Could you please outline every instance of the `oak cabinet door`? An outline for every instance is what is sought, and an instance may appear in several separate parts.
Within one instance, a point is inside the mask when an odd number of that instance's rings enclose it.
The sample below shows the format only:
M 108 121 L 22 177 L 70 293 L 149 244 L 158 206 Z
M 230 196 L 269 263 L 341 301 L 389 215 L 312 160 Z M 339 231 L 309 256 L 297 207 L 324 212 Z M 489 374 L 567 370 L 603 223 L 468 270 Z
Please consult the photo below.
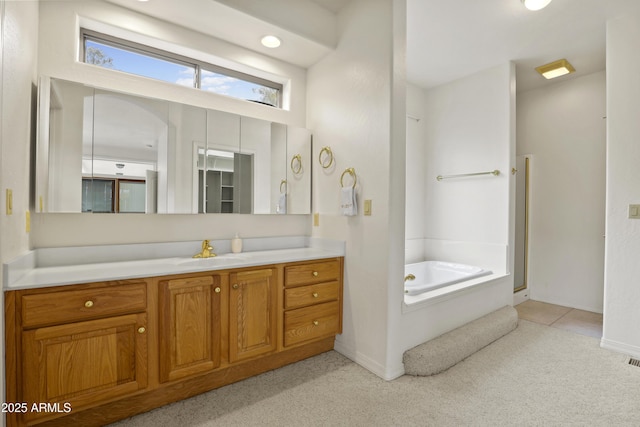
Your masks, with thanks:
M 277 335 L 277 290 L 276 269 L 265 269 L 233 272 L 230 276 L 229 337 L 229 359 L 232 363 L 275 351 Z
M 220 297 L 221 291 L 220 276 L 204 276 L 169 280 L 160 283 L 160 381 L 165 382 L 212 370 L 220 366 L 221 342 Z
M 34 403 L 58 403 L 60 408 L 69 403 L 74 411 L 135 392 L 147 387 L 147 345 L 146 314 L 142 313 L 41 328 L 22 332 L 22 344 L 23 376 L 22 388 L 24 401 L 30 405 Z M 30 412 L 25 415 L 27 421 L 44 417 L 52 417 L 47 413 Z

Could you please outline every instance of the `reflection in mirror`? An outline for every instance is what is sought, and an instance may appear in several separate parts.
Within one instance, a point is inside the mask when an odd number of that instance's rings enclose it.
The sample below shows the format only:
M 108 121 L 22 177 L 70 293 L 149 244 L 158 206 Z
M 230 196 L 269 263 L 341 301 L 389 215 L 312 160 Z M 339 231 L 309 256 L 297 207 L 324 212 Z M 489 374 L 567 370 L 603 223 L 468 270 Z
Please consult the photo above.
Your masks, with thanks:
M 302 128 L 287 127 L 287 132 L 286 157 L 288 194 L 287 199 L 288 211 L 292 213 L 304 212 L 309 213 L 311 204 L 311 192 L 306 190 L 311 188 L 311 135 L 309 130 Z
M 167 189 L 166 174 L 158 174 L 159 169 L 165 171 L 169 169 L 168 148 L 168 102 L 96 89 L 93 96 L 93 116 L 89 108 L 85 108 L 84 122 L 82 183 L 82 212 L 106 212 L 153 213 L 164 210 L 167 202 L 164 191 L 158 192 L 158 187 Z
M 283 214 L 287 214 L 287 196 L 288 188 L 287 184 L 286 163 L 287 126 L 279 123 L 271 123 L 271 167 L 270 198 L 271 202 L 270 213 Z
M 166 156 L 166 169 L 160 169 L 158 174 L 160 183 L 158 192 L 158 196 L 160 200 L 158 213 L 195 213 L 200 212 L 199 208 L 200 194 L 194 184 L 198 182 L 199 154 L 200 149 L 204 150 L 206 145 L 207 111 L 201 108 L 172 102 L 169 108 L 169 135 Z
M 36 204 L 40 212 L 134 212 L 157 213 L 201 213 L 310 214 L 311 172 L 310 168 L 311 144 L 309 131 L 281 124 L 198 107 L 95 88 L 81 84 L 44 77 L 40 83 L 38 114 L 38 142 L 36 154 Z M 294 168 L 290 169 L 292 157 L 296 159 Z
M 83 207 L 83 197 L 85 186 L 82 174 L 84 147 L 92 144 L 93 120 L 86 119 L 93 116 L 93 88 L 63 81 L 52 81 L 50 87 L 41 92 L 39 114 L 44 121 L 40 123 L 37 162 L 38 171 L 36 187 L 39 198 L 37 202 L 41 211 L 45 210 L 53 212 L 80 212 Z

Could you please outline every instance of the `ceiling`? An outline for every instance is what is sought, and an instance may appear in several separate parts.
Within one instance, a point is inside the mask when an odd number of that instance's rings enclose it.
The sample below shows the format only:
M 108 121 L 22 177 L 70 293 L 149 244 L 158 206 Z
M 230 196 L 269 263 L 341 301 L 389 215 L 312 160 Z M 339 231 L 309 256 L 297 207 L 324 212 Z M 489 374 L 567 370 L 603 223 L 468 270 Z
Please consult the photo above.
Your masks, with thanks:
M 555 80 L 560 81 L 603 70 L 605 66 L 605 33 L 607 20 L 628 13 L 640 13 L 640 0 L 553 0 L 548 7 L 540 11 L 527 11 L 519 0 L 407 0 L 407 77 L 410 82 L 425 88 L 434 87 L 510 61 L 516 64 L 518 91 L 530 90 L 551 83 L 537 74 L 533 68 L 564 57 L 575 66 L 576 73 Z M 270 0 L 266 3 L 249 0 L 182 0 L 178 11 L 174 0 L 155 0 L 145 3 L 131 0 L 106 0 L 125 7 L 199 31 L 272 57 L 307 68 L 319 60 L 337 45 L 337 14 L 352 0 Z M 277 34 L 284 42 L 280 49 L 270 50 L 259 45 L 259 39 L 268 32 Z M 247 22 L 241 33 L 237 31 L 243 20 Z
M 422 87 L 433 87 L 509 61 L 516 62 L 517 85 L 519 92 L 552 83 L 539 75 L 533 68 L 565 57 L 576 69 L 576 73 L 553 81 L 562 81 L 605 69 L 605 42 L 606 20 L 623 14 L 640 11 L 640 0 L 554 0 L 546 8 L 539 11 L 528 11 L 519 0 L 407 0 L 407 76 L 410 81 Z

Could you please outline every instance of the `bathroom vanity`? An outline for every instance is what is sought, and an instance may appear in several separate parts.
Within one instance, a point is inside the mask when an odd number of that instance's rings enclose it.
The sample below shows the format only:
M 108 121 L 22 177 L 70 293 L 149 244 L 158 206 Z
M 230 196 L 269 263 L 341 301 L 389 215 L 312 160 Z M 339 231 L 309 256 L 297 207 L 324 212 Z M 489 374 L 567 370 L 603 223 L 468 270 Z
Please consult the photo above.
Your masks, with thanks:
M 149 263 L 147 277 L 139 277 L 145 269 L 144 260 L 123 266 L 125 273 L 118 275 L 118 270 L 125 262 L 43 268 L 29 274 L 16 289 L 5 289 L 7 402 L 26 403 L 25 410 L 7 414 L 8 425 L 102 425 L 216 388 L 333 349 L 335 334 L 342 332 L 343 257 L 329 251 L 301 248 L 292 250 L 256 252 L 252 254 L 224 255 L 220 260 L 156 259 Z M 77 283 L 79 279 L 95 273 L 98 264 L 101 273 L 118 279 Z M 66 275 L 73 284 L 60 284 Z

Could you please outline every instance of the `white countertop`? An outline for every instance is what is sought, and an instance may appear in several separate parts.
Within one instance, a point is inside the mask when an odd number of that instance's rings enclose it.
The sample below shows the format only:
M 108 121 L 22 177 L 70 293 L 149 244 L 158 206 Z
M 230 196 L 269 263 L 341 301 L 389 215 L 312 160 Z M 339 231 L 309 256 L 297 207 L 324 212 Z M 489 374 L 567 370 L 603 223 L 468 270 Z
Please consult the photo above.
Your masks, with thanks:
M 113 259 L 106 262 L 93 262 L 81 264 L 73 264 L 68 260 L 59 262 L 62 265 L 50 265 L 50 261 L 38 265 L 34 251 L 5 266 L 4 290 L 12 290 L 114 280 L 120 280 L 188 273 L 240 268 L 271 264 L 329 258 L 344 256 L 344 242 L 330 242 L 307 239 L 308 246 L 287 248 L 265 249 L 270 245 L 262 244 L 263 250 L 248 251 L 237 254 L 227 253 L 218 253 L 216 257 L 204 259 L 195 259 L 190 256 L 177 256 L 132 260 L 123 260 Z M 78 252 L 63 248 L 68 252 Z

